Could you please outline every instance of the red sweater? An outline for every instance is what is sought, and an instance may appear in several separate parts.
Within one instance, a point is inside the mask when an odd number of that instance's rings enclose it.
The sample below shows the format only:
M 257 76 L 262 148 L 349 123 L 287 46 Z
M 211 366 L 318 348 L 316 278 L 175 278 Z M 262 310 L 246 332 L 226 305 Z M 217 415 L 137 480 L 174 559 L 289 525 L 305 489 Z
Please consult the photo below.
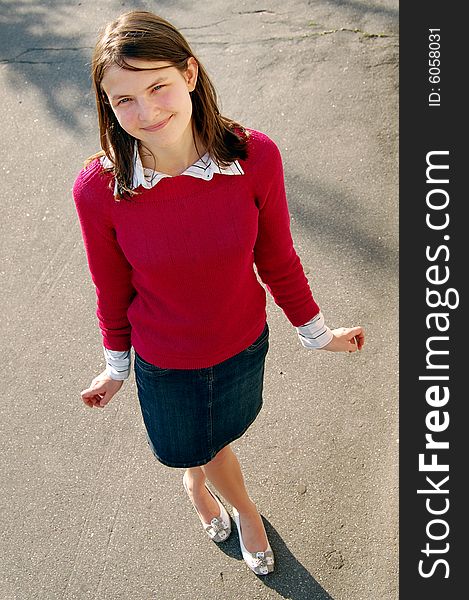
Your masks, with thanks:
M 292 241 L 281 157 L 276 144 L 264 134 L 250 129 L 247 161 L 239 160 L 245 175 L 231 176 L 216 174 L 210 182 L 184 175 L 163 179 L 151 189 L 139 188 L 140 195 L 116 203 L 109 185 L 113 175 L 104 173 L 100 161 L 95 160 L 78 174 L 73 191 L 91 274 L 97 292 L 97 316 L 105 347 L 112 350 L 127 350 L 132 346 L 144 360 L 164 368 L 189 369 L 205 368 L 226 360 L 248 347 L 262 332 L 266 319 L 266 294 L 254 271 L 254 263 L 259 275 L 293 326 L 302 326 L 319 312 Z

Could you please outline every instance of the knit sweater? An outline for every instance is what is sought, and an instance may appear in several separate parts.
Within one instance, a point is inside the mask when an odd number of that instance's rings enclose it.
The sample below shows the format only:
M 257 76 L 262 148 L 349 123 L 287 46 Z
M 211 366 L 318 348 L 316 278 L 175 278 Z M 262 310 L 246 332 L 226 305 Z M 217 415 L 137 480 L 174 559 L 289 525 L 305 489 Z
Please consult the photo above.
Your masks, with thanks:
M 262 331 L 266 320 L 266 296 L 262 281 L 293 326 L 301 326 L 318 314 L 319 308 L 314 299 L 292 240 L 281 156 L 275 143 L 266 135 L 249 129 L 248 158 L 239 162 L 245 174 L 237 177 L 214 175 L 211 182 L 182 175 L 163 179 L 152 189 L 138 188 L 139 194 L 130 200 L 116 201 L 113 196 L 113 175 L 105 172 L 99 160 L 95 160 L 78 174 L 72 191 L 81 227 L 90 271 L 97 292 L 97 316 L 105 348 L 126 351 L 132 346 L 143 359 L 162 368 L 189 369 L 205 368 L 226 360 L 252 344 Z

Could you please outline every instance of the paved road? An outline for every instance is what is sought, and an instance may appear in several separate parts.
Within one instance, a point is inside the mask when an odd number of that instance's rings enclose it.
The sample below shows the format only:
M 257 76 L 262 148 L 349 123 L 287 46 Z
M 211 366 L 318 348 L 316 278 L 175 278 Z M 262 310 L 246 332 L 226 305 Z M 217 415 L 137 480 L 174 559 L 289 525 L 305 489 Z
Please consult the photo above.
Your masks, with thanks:
M 397 385 L 397 89 L 398 21 L 396 0 L 204 2 L 0 1 L 1 20 L 0 51 L 3 216 L 0 235 L 2 330 L 6 377 L 0 417 L 1 482 L 0 593 L 1 600 L 121 600 L 249 600 L 283 598 L 298 600 L 395 600 L 397 596 L 397 462 L 398 458 Z M 85 157 L 98 148 L 88 66 L 97 28 L 124 9 L 155 9 L 182 29 L 210 72 L 219 91 L 223 112 L 271 135 L 283 153 L 294 238 L 317 299 L 331 326 L 364 324 L 369 340 L 361 356 L 306 352 L 282 312 L 269 300 L 272 347 L 268 356 L 264 409 L 255 424 L 234 447 L 244 465 L 247 483 L 262 512 L 277 559 L 277 572 L 265 579 L 256 578 L 242 562 L 236 534 L 220 549 L 206 539 L 181 485 L 181 473 L 157 464 L 146 444 L 132 379 L 104 411 L 90 411 L 79 401 L 79 392 L 102 367 L 102 354 L 94 313 L 95 302 L 71 195 L 72 182 Z

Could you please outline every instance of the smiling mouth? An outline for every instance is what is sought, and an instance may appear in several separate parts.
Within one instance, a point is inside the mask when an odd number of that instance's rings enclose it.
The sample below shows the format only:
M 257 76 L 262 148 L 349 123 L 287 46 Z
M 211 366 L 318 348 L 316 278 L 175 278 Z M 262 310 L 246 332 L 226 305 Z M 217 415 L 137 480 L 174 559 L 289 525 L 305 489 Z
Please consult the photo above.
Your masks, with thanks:
M 146 131 L 156 131 L 161 129 L 165 127 L 172 117 L 174 115 L 170 115 L 168 118 L 158 123 L 148 127 L 142 128 Z

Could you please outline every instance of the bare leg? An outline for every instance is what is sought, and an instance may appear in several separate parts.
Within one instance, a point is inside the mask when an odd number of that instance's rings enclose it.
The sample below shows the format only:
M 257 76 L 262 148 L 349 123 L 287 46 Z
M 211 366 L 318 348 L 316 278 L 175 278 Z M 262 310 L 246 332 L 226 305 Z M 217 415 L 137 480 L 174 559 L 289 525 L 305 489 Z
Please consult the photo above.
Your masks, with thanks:
M 197 508 L 197 510 L 205 523 L 210 523 L 211 519 L 219 516 L 219 509 L 217 503 L 208 491 L 205 486 L 206 477 L 204 472 L 201 467 L 194 467 L 186 470 L 185 479 L 189 494 L 192 501 Z
M 267 538 L 262 520 L 253 501 L 250 497 L 245 487 L 244 480 L 239 463 L 229 444 L 221 450 L 210 462 L 198 468 L 188 469 L 187 481 L 193 500 L 202 516 L 209 522 L 214 516 L 218 516 L 218 507 L 212 498 L 212 505 L 211 512 L 205 513 L 201 511 L 209 510 L 210 494 L 204 489 L 205 475 L 223 497 L 233 506 L 237 509 L 240 515 L 240 520 L 244 544 L 248 552 L 263 551 L 267 548 Z

